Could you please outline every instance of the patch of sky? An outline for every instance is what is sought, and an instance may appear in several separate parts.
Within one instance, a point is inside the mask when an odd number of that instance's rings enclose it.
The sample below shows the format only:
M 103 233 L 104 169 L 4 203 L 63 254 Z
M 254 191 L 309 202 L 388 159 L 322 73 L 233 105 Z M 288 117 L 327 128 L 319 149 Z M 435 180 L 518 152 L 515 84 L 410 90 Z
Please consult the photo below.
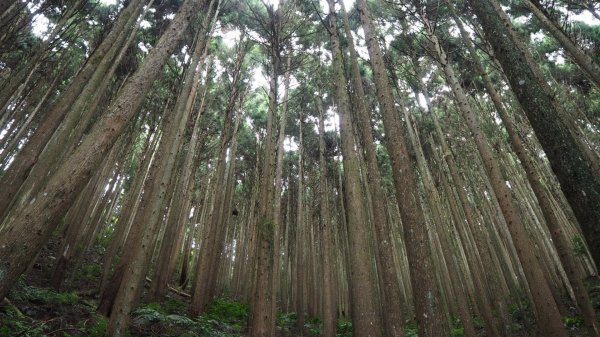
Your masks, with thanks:
M 324 124 L 324 128 L 326 132 L 334 131 L 339 129 L 340 121 L 339 116 L 333 107 L 329 107 L 329 108 L 326 113 Z
M 542 42 L 544 39 L 546 35 L 541 31 L 537 31 L 539 32 L 532 33 L 530 36 L 531 40 L 534 42 Z
M 33 34 L 44 39 L 45 39 L 47 34 L 48 34 L 52 27 L 52 25 L 47 17 L 41 14 L 38 14 L 33 17 L 32 23 L 33 29 Z
M 347 11 L 350 11 L 353 6 L 354 6 L 355 2 L 355 0 L 344 0 L 344 5 Z M 329 6 L 327 0 L 319 0 L 319 3 L 322 9 L 326 12 L 328 12 Z M 341 6 L 338 4 L 336 4 L 336 10 L 341 10 Z
M 556 51 L 549 54 L 548 55 L 548 59 L 554 63 L 558 65 L 561 65 L 565 63 L 565 59 L 561 51 Z
M 297 150 L 299 146 L 294 137 L 292 137 L 286 136 L 284 140 L 284 150 L 287 151 L 295 151 Z
M 149 21 L 145 20 L 142 20 L 140 23 L 140 28 L 144 29 L 148 29 L 152 27 L 152 25 Z

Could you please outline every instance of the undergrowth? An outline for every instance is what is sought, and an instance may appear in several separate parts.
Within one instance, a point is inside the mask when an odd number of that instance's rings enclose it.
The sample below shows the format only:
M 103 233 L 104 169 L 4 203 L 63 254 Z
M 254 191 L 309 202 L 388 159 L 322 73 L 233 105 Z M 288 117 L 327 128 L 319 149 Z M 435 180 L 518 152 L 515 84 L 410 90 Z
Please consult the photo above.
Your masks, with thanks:
M 0 336 L 4 337 L 21 336 L 35 337 L 48 336 L 79 336 L 102 337 L 106 332 L 106 319 L 102 316 L 95 313 L 95 304 L 81 298 L 73 292 L 58 292 L 51 289 L 33 287 L 20 280 L 6 299 L 0 303 Z
M 161 303 L 151 303 L 140 307 L 132 313 L 132 330 L 138 334 L 145 336 L 188 336 L 223 337 L 243 337 L 248 321 L 249 311 L 248 305 L 224 298 L 218 298 L 209 304 L 205 314 L 193 319 L 185 316 L 186 304 L 177 300 L 172 299 Z

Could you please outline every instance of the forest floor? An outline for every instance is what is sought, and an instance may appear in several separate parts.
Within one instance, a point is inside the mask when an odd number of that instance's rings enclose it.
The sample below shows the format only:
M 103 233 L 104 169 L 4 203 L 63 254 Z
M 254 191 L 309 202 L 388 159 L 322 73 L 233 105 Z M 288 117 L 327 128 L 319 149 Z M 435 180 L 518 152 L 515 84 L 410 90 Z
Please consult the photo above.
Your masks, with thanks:
M 0 303 L 0 337 L 77 336 L 102 337 L 106 334 L 107 319 L 96 311 L 98 300 L 98 294 L 103 248 L 98 245 L 84 256 L 77 269 L 71 273 L 65 284 L 66 291 L 57 291 L 49 287 L 49 277 L 52 271 L 58 246 L 53 240 L 46 246 L 28 272 L 13 289 L 8 297 Z M 187 316 L 189 299 L 175 292 L 171 292 L 162 303 L 147 303 L 137 308 L 132 314 L 129 336 L 195 336 L 218 337 L 240 337 L 245 335 L 249 313 L 248 305 L 226 298 L 218 298 L 213 301 L 204 315 L 193 319 Z M 528 332 L 534 329 L 533 314 L 526 308 L 515 306 L 510 309 L 513 315 L 512 336 L 536 336 Z M 279 312 L 277 323 L 277 337 L 291 337 L 297 335 L 294 331 L 296 317 L 294 313 L 283 314 Z M 564 321 L 568 328 L 570 336 L 586 336 L 581 318 L 574 316 L 565 316 Z M 322 325 L 319 319 L 307 319 L 304 336 L 321 336 Z M 338 324 L 338 337 L 349 337 L 353 334 L 350 321 L 340 320 Z M 464 336 L 463 331 L 457 320 L 450 336 Z M 413 323 L 406 330 L 406 337 L 418 336 Z M 475 320 L 479 333 L 484 336 L 483 323 Z M 596 297 L 600 297 L 600 286 L 598 293 Z

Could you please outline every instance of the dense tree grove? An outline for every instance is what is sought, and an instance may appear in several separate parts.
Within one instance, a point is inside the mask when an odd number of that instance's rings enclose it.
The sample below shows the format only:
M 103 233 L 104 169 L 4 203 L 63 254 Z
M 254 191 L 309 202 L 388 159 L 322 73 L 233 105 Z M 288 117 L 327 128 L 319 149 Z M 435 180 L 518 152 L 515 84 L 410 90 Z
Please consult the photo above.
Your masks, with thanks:
M 0 9 L 0 335 L 184 335 L 181 324 L 191 329 L 186 335 L 262 337 L 316 335 L 333 336 L 599 336 L 600 282 L 596 265 L 600 260 L 600 3 L 582 0 L 380 0 L 1 0 Z M 94 333 L 51 316 L 28 317 L 32 289 L 59 295 L 68 290 L 86 298 L 92 320 L 106 323 Z M 155 304 L 179 298 L 178 314 L 155 319 L 150 332 L 142 323 Z M 215 305 L 243 308 L 218 317 L 239 325 L 234 331 L 216 332 L 205 327 L 217 319 Z M 17 321 L 31 324 L 20 331 Z

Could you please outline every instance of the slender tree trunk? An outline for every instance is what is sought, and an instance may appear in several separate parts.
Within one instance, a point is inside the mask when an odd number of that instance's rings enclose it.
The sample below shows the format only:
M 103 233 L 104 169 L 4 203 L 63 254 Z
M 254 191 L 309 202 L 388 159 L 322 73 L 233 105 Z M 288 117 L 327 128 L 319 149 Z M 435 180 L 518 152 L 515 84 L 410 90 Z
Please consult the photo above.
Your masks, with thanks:
M 56 289 L 60 289 L 68 268 L 69 268 L 73 258 L 80 254 L 85 248 L 83 239 L 89 230 L 87 230 L 91 222 L 91 218 L 94 213 L 102 212 L 102 206 L 101 199 L 103 198 L 102 194 L 107 184 L 108 178 L 111 173 L 116 176 L 112 171 L 117 155 L 121 150 L 123 141 L 119 140 L 112 149 L 110 154 L 105 160 L 103 164 L 103 168 L 97 172 L 96 177 L 88 183 L 92 188 L 84 195 L 80 195 L 80 199 L 88 199 L 88 202 L 79 203 L 75 203 L 78 209 L 74 210 L 82 215 L 81 216 L 72 218 L 72 222 L 66 223 L 67 227 L 64 237 L 64 241 L 59 251 L 59 253 L 51 279 L 52 286 Z M 108 190 L 112 190 L 112 184 Z M 104 198 L 108 198 L 107 194 Z
M 48 240 L 52 232 L 76 196 L 83 188 L 99 162 L 110 149 L 123 130 L 126 124 L 139 109 L 147 92 L 162 69 L 162 67 L 177 46 L 192 18 L 202 3 L 198 0 L 186 0 L 157 44 L 149 53 L 136 73 L 131 77 L 110 106 L 107 112 L 96 124 L 82 143 L 49 180 L 46 186 L 31 203 L 24 207 L 6 227 L 2 228 L 0 238 L 0 268 L 3 272 L 0 281 L 0 298 L 4 298 L 11 287 L 25 270 L 28 264 Z
M 383 57 L 372 21 L 365 0 L 358 0 L 358 9 L 364 31 L 373 71 L 377 95 L 382 114 L 386 136 L 385 140 L 391 161 L 397 200 L 400 208 L 410 269 L 411 282 L 413 287 L 417 321 L 420 334 L 424 336 L 446 336 L 448 332 L 448 323 L 444 318 L 440 301 L 440 295 L 435 283 L 435 275 L 425 220 L 419 199 L 415 175 L 409 155 L 405 139 L 402 134 L 403 128 L 395 107 L 387 73 L 384 64 Z
M 550 196 L 543 186 L 539 171 L 534 167 L 531 159 L 528 155 L 516 130 L 514 123 L 502 103 L 501 96 L 495 88 L 489 76 L 486 72 L 462 23 L 453 13 L 454 19 L 478 71 L 483 80 L 484 85 L 509 135 L 512 148 L 517 155 L 526 172 L 527 178 L 540 205 L 545 220 L 570 282 L 577 297 L 577 304 L 584 317 L 590 336 L 598 336 L 598 329 L 594 311 L 587 292 L 582 282 L 581 275 L 577 272 L 570 242 L 563 232 L 563 228 L 551 203 Z
M 320 231 L 323 253 L 322 263 L 323 267 L 322 273 L 323 277 L 323 337 L 336 337 L 337 318 L 336 305 L 336 290 L 334 277 L 335 273 L 333 265 L 334 261 L 334 241 L 332 225 L 332 220 L 330 216 L 328 195 L 329 195 L 328 185 L 327 168 L 327 164 L 324 153 L 325 151 L 324 130 L 324 115 L 323 108 L 318 100 L 317 107 L 319 111 L 319 167 L 320 215 Z
M 404 336 L 403 316 L 401 310 L 401 297 L 397 274 L 394 264 L 393 252 L 390 239 L 390 225 L 387 221 L 384 193 L 382 189 L 381 176 L 379 169 L 371 124 L 366 105 L 367 104 L 363 87 L 363 82 L 358 63 L 358 55 L 355 49 L 352 34 L 344 4 L 341 3 L 342 16 L 350 53 L 350 60 L 352 76 L 352 86 L 356 107 L 354 111 L 357 116 L 359 126 L 358 127 L 362 148 L 365 154 L 366 168 L 365 172 L 372 208 L 373 225 L 376 236 L 376 245 L 380 259 L 379 274 L 382 281 L 380 288 L 385 329 L 388 336 Z
M 180 176 L 175 190 L 181 199 L 181 203 L 176 203 L 172 209 L 168 221 L 168 225 L 165 231 L 157 261 L 155 273 L 149 291 L 149 298 L 159 300 L 163 297 L 167 290 L 168 283 L 174 271 L 177 252 L 179 241 L 189 217 L 191 196 L 195 186 L 192 182 L 194 170 L 192 168 L 196 154 L 196 150 L 201 124 L 205 111 L 204 107 L 208 82 L 204 86 L 203 94 L 193 127 Z M 200 84 L 200 75 L 203 70 L 207 53 L 208 41 L 211 30 L 212 15 L 208 12 L 203 21 L 202 29 L 198 33 L 196 44 L 189 70 L 193 72 L 193 77 L 189 81 L 190 86 L 188 96 L 190 110 L 193 109 L 193 105 L 196 100 L 197 91 Z
M 226 172 L 223 201 L 221 212 L 219 216 L 219 222 L 216 240 L 216 254 L 215 258 L 212 262 L 211 271 L 211 275 L 209 282 L 206 286 L 209 290 L 209 298 L 213 298 L 217 293 L 217 289 L 216 276 L 221 268 L 221 262 L 225 248 L 227 230 L 232 227 L 229 224 L 232 212 L 233 193 L 235 186 L 236 157 L 239 138 L 239 128 L 241 120 L 241 116 L 242 108 L 245 97 L 239 97 L 239 106 L 235 107 L 236 111 L 234 124 L 231 131 L 231 145 L 228 150 L 228 156 L 229 158 Z M 240 55 L 240 61 L 244 57 Z
M 0 221 L 5 217 L 9 206 L 31 169 L 36 163 L 40 154 L 73 104 L 80 95 L 94 74 L 98 73 L 96 69 L 100 64 L 104 64 L 109 56 L 109 52 L 126 27 L 135 23 L 143 1 L 132 1 L 122 12 L 112 30 L 92 54 L 78 74 L 60 96 L 47 113 L 31 138 L 18 154 L 9 168 L 0 179 L 0 185 L 4 191 L 0 196 Z M 142 75 L 137 71 L 138 79 Z
M 227 157 L 230 157 L 230 168 L 233 167 L 233 148 L 229 148 L 232 136 L 236 134 L 236 128 L 239 122 L 238 117 L 233 125 L 234 110 L 238 108 L 237 103 L 240 93 L 238 88 L 241 68 L 245 54 L 242 50 L 238 55 L 232 84 L 234 88 L 230 95 L 224 114 L 224 123 L 219 156 L 216 170 L 215 193 L 220 192 L 216 195 L 214 208 L 210 214 L 207 225 L 204 229 L 202 243 L 202 250 L 206 252 L 199 257 L 190 312 L 194 315 L 202 314 L 215 292 L 215 278 L 216 270 L 223 246 L 226 227 L 226 219 L 231 211 L 229 207 L 231 195 L 228 191 L 229 187 L 233 188 L 229 180 L 231 172 L 227 170 Z
M 304 123 L 301 116 L 299 118 L 299 134 L 298 167 L 297 201 L 296 222 L 296 246 L 295 244 L 297 297 L 295 310 L 297 315 L 296 326 L 297 333 L 302 337 L 304 333 L 305 317 L 307 278 L 306 272 L 307 268 L 307 264 L 306 243 L 308 234 L 306 229 L 307 225 L 305 219 L 304 208 L 305 210 L 304 189 L 304 172 L 303 149 L 303 140 L 302 125 Z
M 595 262 L 600 261 L 600 206 L 600 178 L 595 176 L 572 135 L 560 117 L 565 115 L 555 96 L 543 77 L 538 67 L 532 60 L 531 56 L 515 33 L 512 24 L 496 0 L 482 1 L 469 0 L 470 4 L 482 25 L 486 37 L 492 46 L 512 89 L 528 117 L 556 175 L 563 191 L 582 229 Z
M 281 42 L 280 38 L 281 24 L 280 11 L 268 7 L 272 36 L 267 50 L 270 57 L 270 75 L 268 109 L 266 135 L 263 141 L 264 145 L 264 150 L 261 161 L 259 185 L 259 194 L 257 200 L 258 211 L 256 221 L 256 268 L 254 280 L 254 287 L 251 304 L 251 311 L 248 337 L 269 337 L 273 334 L 271 321 L 275 316 L 272 311 L 273 289 L 272 285 L 273 271 L 274 237 L 274 211 L 273 206 L 274 187 L 273 183 L 276 160 L 276 135 L 274 122 L 277 111 L 278 99 L 278 80 L 281 61 Z
M 351 248 L 349 265 L 350 271 L 349 275 L 350 289 L 352 300 L 351 308 L 353 324 L 353 333 L 357 336 L 381 336 L 381 325 L 379 317 L 379 311 L 375 303 L 376 291 L 373 281 L 372 259 L 368 242 L 369 228 L 364 206 L 363 193 L 360 178 L 358 155 L 355 149 L 356 145 L 353 134 L 348 94 L 346 85 L 347 81 L 344 74 L 342 56 L 339 40 L 334 5 L 333 1 L 329 1 L 329 12 L 328 31 L 330 35 L 331 47 L 333 59 L 333 75 L 332 84 L 340 118 L 341 151 L 343 156 L 344 176 L 344 188 L 345 198 L 348 203 L 346 209 L 349 244 Z
M 99 288 L 100 290 L 100 298 L 102 298 L 111 274 L 113 263 L 117 255 L 128 235 L 133 220 L 136 214 L 144 184 L 156 152 L 160 137 L 158 133 L 149 136 L 146 142 L 145 149 L 142 154 L 143 158 L 137 171 L 132 184 L 127 193 L 125 200 L 122 204 L 121 211 L 113 232 L 111 240 L 104 255 L 102 275 Z M 171 106 L 167 101 L 166 106 Z
M 124 332 L 128 324 L 129 314 L 139 297 L 155 244 L 160 225 L 160 218 L 166 205 L 170 185 L 174 185 L 173 174 L 176 160 L 180 151 L 195 95 L 194 89 L 199 79 L 200 71 L 197 66 L 203 54 L 204 46 L 203 42 L 208 38 L 201 29 L 198 33 L 197 44 L 192 56 L 192 61 L 186 72 L 185 78 L 174 109 L 172 120 L 165 123 L 166 129 L 157 153 L 156 166 L 151 169 L 150 174 L 145 183 L 144 191 L 138 212 L 132 226 L 136 230 L 131 233 L 123 255 L 116 270 L 115 274 L 123 275 L 120 282 L 114 282 L 118 289 L 114 298 L 107 331 L 112 335 L 118 335 Z
M 63 68 L 59 73 L 54 79 L 38 103 L 32 111 L 30 111 L 28 116 L 26 120 L 20 127 L 17 133 L 13 136 L 12 141 L 8 144 L 4 148 L 0 156 L 0 164 L 5 162 L 6 158 L 16 149 L 20 141 L 22 141 L 22 137 L 23 133 L 29 130 L 29 126 L 43 106 L 48 100 L 54 92 L 61 79 L 62 81 L 62 75 L 66 69 L 64 66 Z
M 528 284 L 530 289 L 538 320 L 538 326 L 545 336 L 567 336 L 550 288 L 544 276 L 541 266 L 530 248 L 531 244 L 517 209 L 513 204 L 513 198 L 500 171 L 497 161 L 493 156 L 491 150 L 481 129 L 479 118 L 472 110 L 466 96 L 455 75 L 453 70 L 428 21 L 425 25 L 428 31 L 429 39 L 433 44 L 436 54 L 454 94 L 457 106 L 466 121 L 473 136 L 479 152 L 483 160 L 484 166 L 508 227 L 512 241 L 516 249 L 518 257 L 523 267 Z
M 58 164 L 64 161 L 65 157 L 69 155 L 81 140 L 81 137 L 98 110 L 98 106 L 102 106 L 101 99 L 105 97 L 105 92 L 110 83 L 116 69 L 136 34 L 140 24 L 138 19 L 137 24 L 124 27 L 118 39 L 97 66 L 94 73 L 76 99 L 69 107 L 62 121 L 37 158 L 34 166 L 21 186 L 19 193 L 15 199 L 13 208 L 17 209 L 29 201 L 29 197 L 36 194 L 44 185 L 46 177 L 52 174 Z M 141 14 L 137 13 L 129 19 L 136 23 L 136 17 Z
M 283 160 L 285 151 L 284 145 L 285 137 L 285 129 L 287 121 L 288 105 L 287 105 L 291 75 L 291 55 L 287 56 L 286 72 L 284 82 L 284 95 L 283 93 L 278 136 L 277 141 L 277 156 L 275 172 L 275 182 L 276 182 L 273 199 L 274 201 L 274 217 L 275 221 L 274 236 L 274 255 L 273 278 L 273 290 L 272 313 L 276 313 L 278 301 L 280 304 L 280 297 L 278 297 L 278 289 L 280 284 L 281 250 L 281 222 L 282 216 L 281 207 L 282 199 L 281 195 L 282 191 Z M 276 326 L 276 317 L 271 318 L 272 331 L 275 331 Z
M 24 87 L 40 64 L 39 63 L 42 59 L 50 45 L 64 28 L 72 17 L 80 8 L 83 1 L 79 0 L 74 0 L 73 3 L 69 4 L 65 13 L 61 17 L 50 33 L 37 49 L 34 54 L 22 68 L 14 74 L 13 73 L 7 83 L 3 83 L 3 86 L 0 91 L 0 108 L 4 109 L 13 95 L 19 91 L 19 87 Z
M 458 284 L 460 280 L 459 267 L 453 256 L 449 240 L 451 223 L 449 219 L 443 219 L 441 212 L 442 201 L 438 189 L 436 188 L 424 155 L 421 143 L 415 123 L 411 123 L 411 117 L 406 109 L 404 109 L 404 115 L 408 125 L 408 131 L 412 146 L 415 151 L 416 157 L 420 170 L 422 182 L 426 197 L 429 202 L 429 211 L 431 214 L 432 223 L 439 241 L 443 259 L 445 260 L 451 282 L 445 283 L 452 288 L 455 293 L 448 297 L 448 304 L 456 302 L 456 308 L 460 317 L 465 332 L 465 336 L 475 337 L 476 334 L 467 302 L 467 295 L 461 284 Z
M 205 189 L 205 194 L 201 201 L 202 209 L 199 204 L 195 204 L 195 211 L 187 236 L 183 251 L 182 266 L 179 281 L 179 286 L 183 289 L 185 289 L 189 280 L 188 272 L 190 265 L 190 260 L 192 249 L 192 244 L 196 235 L 196 229 L 204 219 L 205 210 L 207 209 L 211 202 L 210 193 L 212 190 L 212 184 L 213 180 L 210 178 L 210 174 L 206 173 L 204 180 L 200 187 Z

